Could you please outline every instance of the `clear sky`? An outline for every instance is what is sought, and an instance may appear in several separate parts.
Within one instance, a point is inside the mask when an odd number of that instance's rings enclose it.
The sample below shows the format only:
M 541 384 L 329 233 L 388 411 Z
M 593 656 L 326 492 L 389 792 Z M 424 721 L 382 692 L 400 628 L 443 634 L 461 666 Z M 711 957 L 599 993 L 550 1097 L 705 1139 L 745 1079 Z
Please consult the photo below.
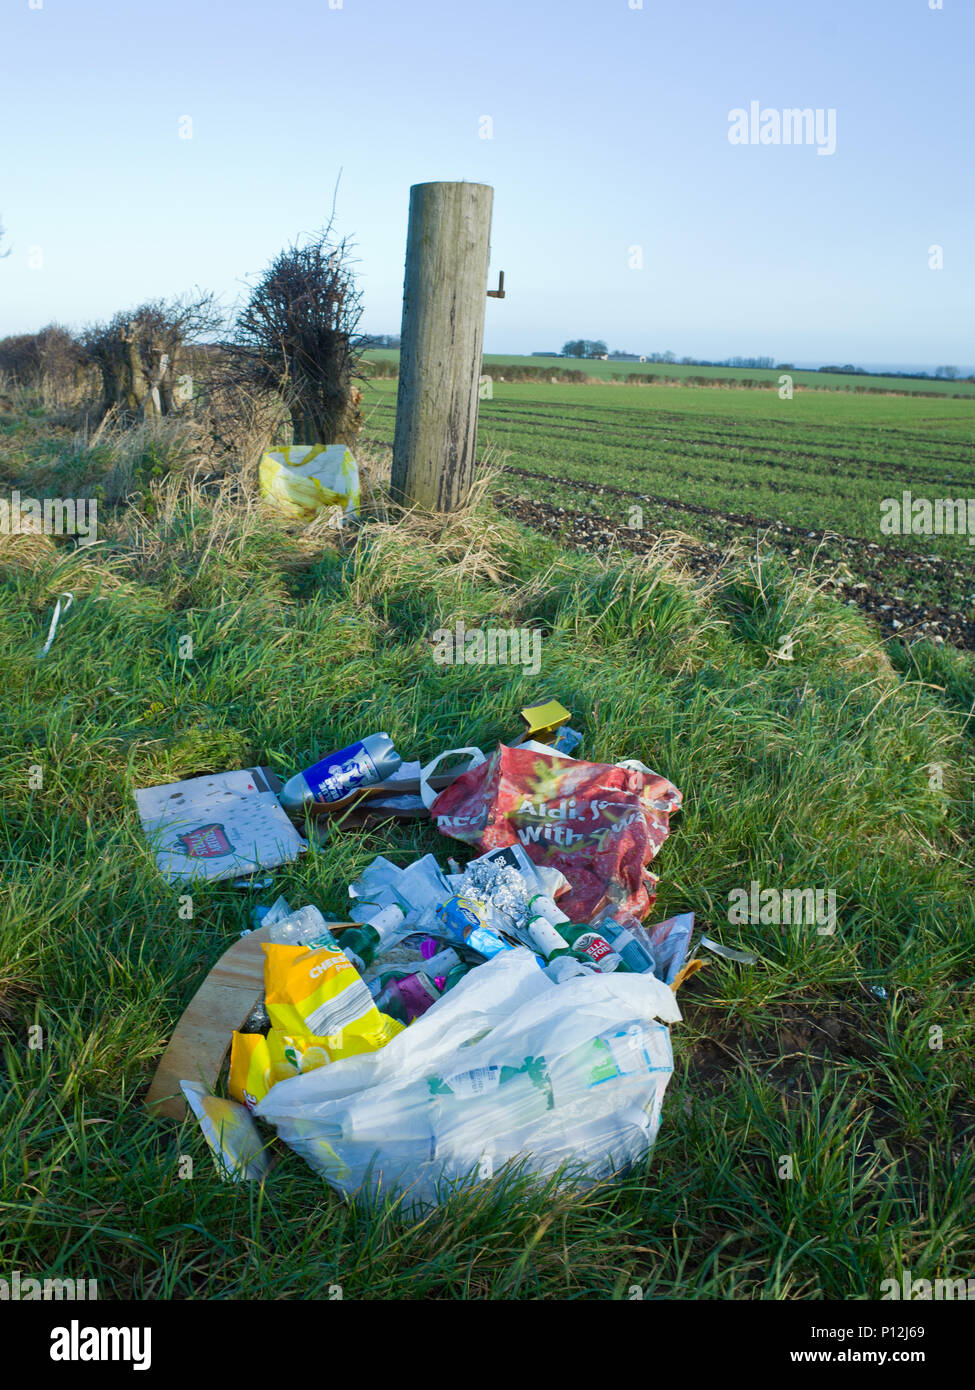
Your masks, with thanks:
M 340 168 L 336 225 L 357 241 L 368 332 L 399 332 L 409 186 L 416 181 L 467 179 L 495 187 L 491 274 L 505 270 L 508 298 L 487 301 L 485 347 L 488 352 L 557 349 L 570 337 L 601 337 L 612 348 L 706 356 L 765 355 L 794 362 L 975 365 L 975 1 L 964 0 L 847 0 L 417 0 L 0 0 L 0 214 L 12 254 L 0 263 L 0 335 L 59 320 L 76 326 L 145 300 L 200 286 L 217 291 L 229 306 L 280 247 L 326 220 Z M 730 111 L 834 110 L 835 153 L 819 154 L 817 144 L 732 144 Z

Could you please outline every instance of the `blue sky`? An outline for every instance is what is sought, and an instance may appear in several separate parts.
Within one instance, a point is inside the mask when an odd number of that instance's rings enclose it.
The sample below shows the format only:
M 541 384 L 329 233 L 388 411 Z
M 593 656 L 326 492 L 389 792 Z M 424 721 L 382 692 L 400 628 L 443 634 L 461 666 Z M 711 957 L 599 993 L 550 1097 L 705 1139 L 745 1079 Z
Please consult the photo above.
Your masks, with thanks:
M 291 0 L 3 0 L 0 4 L 0 214 L 12 254 L 0 263 L 0 336 L 55 320 L 78 325 L 150 298 L 205 286 L 231 304 L 280 247 L 326 220 L 340 168 L 337 226 L 357 241 L 368 332 L 399 332 L 409 186 L 416 181 L 467 179 L 495 187 L 491 276 L 504 269 L 508 298 L 486 302 L 486 351 L 556 350 L 570 337 L 600 337 L 613 348 L 722 358 L 734 353 L 805 362 L 975 365 L 975 101 L 972 94 L 975 8 L 968 0 L 847 0 L 642 0 Z M 730 144 L 729 113 L 756 100 L 762 109 L 835 109 L 836 152 L 821 156 L 814 145 Z M 929 268 L 931 245 L 942 246 L 943 270 Z

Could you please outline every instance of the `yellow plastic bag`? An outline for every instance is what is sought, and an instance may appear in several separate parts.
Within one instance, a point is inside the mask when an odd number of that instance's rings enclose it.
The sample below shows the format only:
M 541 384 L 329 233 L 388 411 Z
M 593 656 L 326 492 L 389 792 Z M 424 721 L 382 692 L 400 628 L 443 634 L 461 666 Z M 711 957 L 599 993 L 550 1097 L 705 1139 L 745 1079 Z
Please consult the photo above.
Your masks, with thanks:
M 403 1029 L 403 1025 L 379 1011 L 358 972 L 341 950 L 328 947 L 309 948 L 265 942 L 265 1003 L 273 1029 L 291 1036 L 309 1036 L 325 1049 L 329 1062 L 382 1047 Z
M 336 517 L 354 516 L 359 502 L 359 477 L 357 464 L 351 451 L 343 444 L 317 445 L 294 445 L 288 448 L 264 453 L 260 461 L 259 478 L 261 494 L 287 515 L 310 521 L 324 508 L 337 508 Z

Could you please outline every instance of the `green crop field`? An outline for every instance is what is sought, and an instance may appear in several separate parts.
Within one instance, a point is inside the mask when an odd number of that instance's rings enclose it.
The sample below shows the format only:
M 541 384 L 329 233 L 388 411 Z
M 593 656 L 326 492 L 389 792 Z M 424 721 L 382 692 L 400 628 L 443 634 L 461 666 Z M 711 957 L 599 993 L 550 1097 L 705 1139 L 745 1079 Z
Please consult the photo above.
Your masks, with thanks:
M 852 584 L 866 585 L 880 611 L 886 599 L 901 614 L 896 626 L 919 630 L 931 614 L 941 615 L 953 631 L 966 631 L 975 617 L 975 552 L 966 535 L 887 535 L 881 530 L 882 500 L 904 494 L 930 499 L 975 497 L 975 400 L 799 391 L 789 401 L 770 390 L 717 390 L 705 387 L 507 383 L 493 376 L 493 398 L 481 401 L 479 442 L 482 454 L 504 470 L 497 486 L 548 508 L 598 516 L 619 530 L 678 530 L 714 547 L 774 531 L 773 541 L 792 556 L 814 552 L 845 567 Z M 372 380 L 366 394 L 366 439 L 381 450 L 391 445 L 395 417 L 396 381 Z
M 551 357 L 522 356 L 509 354 L 484 354 L 484 370 L 498 381 L 505 379 L 505 367 L 516 374 L 527 371 L 537 372 L 543 382 L 569 372 L 609 382 L 627 382 L 631 377 L 644 378 L 647 384 L 685 382 L 698 385 L 703 378 L 716 386 L 733 387 L 746 383 L 778 388 L 783 369 L 706 366 L 688 364 Z M 955 380 L 928 380 L 908 377 L 867 375 L 858 373 L 828 372 L 790 368 L 787 372 L 796 388 L 861 393 L 892 392 L 911 395 L 944 395 L 975 399 L 975 381 L 970 378 Z M 399 351 L 395 349 L 371 349 L 365 354 L 368 361 L 398 363 Z

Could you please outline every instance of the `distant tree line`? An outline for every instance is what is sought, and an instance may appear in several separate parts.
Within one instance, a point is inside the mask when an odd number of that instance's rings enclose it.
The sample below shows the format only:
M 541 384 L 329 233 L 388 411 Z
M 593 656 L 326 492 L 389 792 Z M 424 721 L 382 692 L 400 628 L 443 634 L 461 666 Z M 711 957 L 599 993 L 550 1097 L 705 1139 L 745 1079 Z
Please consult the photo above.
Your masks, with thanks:
M 532 357 L 587 359 L 607 359 L 611 361 L 644 361 L 651 363 L 712 368 L 730 368 L 795 372 L 797 368 L 792 363 L 775 361 L 772 356 L 732 356 L 718 361 L 686 356 L 678 358 L 672 350 L 654 351 L 641 354 L 619 349 L 609 350 L 604 340 L 568 340 L 559 351 L 539 351 L 531 353 Z M 940 366 L 933 372 L 874 372 L 852 364 L 837 365 L 830 364 L 803 370 L 815 370 L 822 373 L 876 377 L 894 376 L 905 379 L 954 381 L 961 378 L 960 369 L 954 366 Z M 365 335 L 361 340 L 363 348 L 399 349 L 401 343 L 398 335 Z M 966 381 L 975 380 L 971 375 Z
M 361 344 L 364 349 L 399 349 L 401 345 L 400 335 L 384 334 L 380 335 L 362 335 L 360 339 Z
M 606 343 L 600 340 L 589 340 L 581 339 L 566 342 L 560 355 L 566 357 L 589 359 L 595 359 L 608 355 Z
M 712 368 L 743 368 L 759 370 L 795 371 L 794 364 L 778 362 L 771 356 L 733 356 L 719 360 L 711 360 L 688 356 L 678 358 L 674 351 L 651 351 L 643 354 L 617 349 L 609 350 L 603 340 L 567 340 L 560 352 L 534 352 L 532 356 L 592 359 L 603 358 L 614 361 L 644 361 L 653 363 Z M 909 379 L 954 381 L 961 378 L 960 369 L 954 366 L 939 366 L 934 372 L 872 371 L 851 364 L 839 365 L 829 364 L 813 369 L 823 373 L 877 377 L 897 376 Z M 975 381 L 975 376 L 968 376 L 967 381 Z

